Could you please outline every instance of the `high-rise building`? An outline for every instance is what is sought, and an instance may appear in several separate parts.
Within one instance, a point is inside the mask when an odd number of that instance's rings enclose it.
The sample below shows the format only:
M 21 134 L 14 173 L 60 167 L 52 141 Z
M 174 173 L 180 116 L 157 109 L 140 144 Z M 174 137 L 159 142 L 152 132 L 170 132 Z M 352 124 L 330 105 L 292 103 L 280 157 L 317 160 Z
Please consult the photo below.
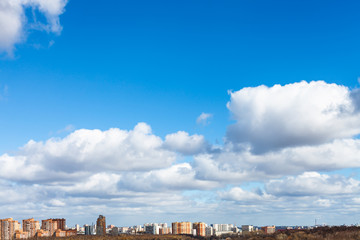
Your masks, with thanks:
M 28 232 L 30 237 L 34 237 L 36 234 L 37 230 L 41 229 L 40 228 L 40 225 L 39 221 L 35 221 L 34 218 L 30 218 L 32 219 L 27 219 L 23 220 L 23 232 Z
M 173 223 L 172 224 L 172 233 L 175 234 L 192 234 L 192 223 L 190 222 L 175 222 Z
M 193 223 L 193 229 L 196 229 L 196 235 L 199 236 L 203 236 L 207 235 L 205 233 L 206 224 L 202 222 L 195 222 L 197 223 Z
M 15 236 L 15 232 L 21 230 L 21 224 L 17 221 L 16 221 L 11 218 L 6 218 L 8 219 L 4 219 L 0 220 L 0 239 L 3 240 L 10 240 L 14 238 Z
M 96 235 L 106 235 L 106 220 L 104 216 L 103 215 L 99 215 L 98 220 L 97 218 L 96 229 Z
M 155 235 L 159 234 L 159 230 L 160 228 L 158 224 L 156 223 L 146 223 L 148 224 L 144 224 L 144 229 L 145 233 L 150 234 L 155 234 L 153 235 L 157 234 Z
M 93 235 L 93 230 L 94 232 L 93 227 L 93 226 L 86 225 L 84 226 L 85 230 L 84 228 L 85 235 Z
M 42 222 L 41 229 L 46 232 L 46 231 L 49 232 L 50 236 L 53 236 L 55 232 L 58 228 L 57 223 L 57 221 L 53 221 L 53 219 L 45 219 L 47 220 L 42 220 Z
M 57 222 L 57 229 L 60 229 L 64 231 L 64 230 L 68 230 L 66 228 L 66 221 L 63 217 L 62 219 L 52 219 L 53 222 Z

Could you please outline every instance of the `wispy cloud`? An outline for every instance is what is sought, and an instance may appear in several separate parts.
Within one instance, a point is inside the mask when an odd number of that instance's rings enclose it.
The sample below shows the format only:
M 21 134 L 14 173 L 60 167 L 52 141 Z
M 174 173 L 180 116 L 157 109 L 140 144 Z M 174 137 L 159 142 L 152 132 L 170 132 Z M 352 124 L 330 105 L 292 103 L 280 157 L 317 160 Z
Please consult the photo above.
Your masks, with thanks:
M 205 112 L 201 113 L 199 117 L 196 120 L 197 124 L 201 124 L 205 125 L 209 123 L 209 120 L 212 116 L 213 118 L 213 115 L 209 113 L 203 113 Z
M 68 125 L 62 129 L 58 130 L 57 132 L 58 134 L 63 133 L 67 133 L 71 132 L 75 130 L 75 126 L 71 124 Z
M 0 84 L 0 100 L 2 100 L 6 99 L 6 98 L 8 95 L 8 86 L 6 85 L 1 86 Z

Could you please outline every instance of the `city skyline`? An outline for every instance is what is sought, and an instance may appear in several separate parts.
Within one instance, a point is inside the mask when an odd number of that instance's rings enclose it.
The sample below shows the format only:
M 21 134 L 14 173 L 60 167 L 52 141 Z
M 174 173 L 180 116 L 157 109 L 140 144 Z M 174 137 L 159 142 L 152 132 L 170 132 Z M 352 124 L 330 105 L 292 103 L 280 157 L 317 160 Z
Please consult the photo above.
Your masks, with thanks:
M 100 214 L 95 224 L 90 225 L 86 224 L 81 227 L 78 223 L 73 227 L 66 226 L 66 219 L 51 219 L 41 220 L 41 223 L 33 218 L 23 220 L 22 224 L 18 221 L 12 218 L 0 219 L 0 239 L 4 240 L 17 239 L 23 239 L 49 237 L 70 237 L 80 235 L 87 236 L 91 235 L 102 236 L 134 235 L 189 235 L 206 237 L 215 236 L 220 236 L 230 234 L 234 236 L 246 235 L 252 232 L 259 234 L 274 234 L 276 231 L 314 229 L 320 226 L 311 227 L 305 226 L 289 227 L 291 226 L 281 226 L 275 227 L 275 225 L 269 226 L 258 227 L 251 225 L 242 225 L 241 228 L 233 224 L 211 224 L 209 225 L 204 222 L 173 222 L 169 227 L 167 223 L 148 223 L 141 225 L 132 226 L 128 227 L 111 225 L 113 224 L 106 225 L 106 217 Z
M 30 0 L 21 1 L 3 0 L 0 4 L 0 188 L 0 218 L 29 219 L 67 218 L 70 225 L 87 223 L 87 219 L 96 219 L 101 212 L 107 221 L 120 227 L 149 222 L 203 221 L 263 226 L 278 225 L 313 225 L 315 219 L 321 224 L 338 225 L 359 223 L 360 203 L 360 59 L 360 23 L 357 18 L 360 2 L 320 1 L 229 1 L 223 2 L 210 0 L 190 1 L 120 1 Z

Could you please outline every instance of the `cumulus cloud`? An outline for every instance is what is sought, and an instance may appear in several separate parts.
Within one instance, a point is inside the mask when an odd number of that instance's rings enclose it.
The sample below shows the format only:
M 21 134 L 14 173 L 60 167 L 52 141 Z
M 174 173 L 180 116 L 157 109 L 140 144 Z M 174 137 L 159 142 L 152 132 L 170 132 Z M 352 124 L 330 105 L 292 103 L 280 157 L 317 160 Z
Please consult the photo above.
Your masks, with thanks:
M 310 146 L 290 147 L 274 152 L 268 152 L 260 155 L 251 153 L 250 148 L 240 152 L 234 150 L 230 147 L 228 148 L 224 147 L 220 153 L 203 154 L 194 157 L 193 165 L 199 179 L 208 180 L 215 180 L 228 183 L 236 183 L 254 181 L 261 181 L 273 178 L 277 178 L 288 175 L 299 174 L 308 171 L 330 171 L 348 168 L 353 168 L 360 167 L 360 159 L 356 156 L 360 155 L 360 139 L 343 139 L 316 146 Z
M 234 117 L 236 123 L 228 127 L 226 136 L 227 140 L 235 144 L 245 145 L 248 144 L 252 147 L 252 151 L 259 154 L 269 151 L 295 146 L 316 145 L 326 143 L 339 138 L 348 138 L 352 137 L 360 132 L 360 116 L 356 109 L 356 105 L 350 91 L 347 87 L 334 84 L 329 84 L 322 81 L 307 82 L 303 81 L 302 82 L 284 85 L 275 85 L 271 87 L 262 86 L 250 88 L 244 88 L 238 91 L 230 93 L 231 98 L 227 105 Z
M 64 11 L 67 1 L 68 0 L 2 0 L 0 3 L 0 27 L 1 31 L 0 38 L 0 52 L 6 52 L 10 55 L 12 54 L 15 44 L 22 42 L 26 38 L 25 29 L 33 27 L 37 29 L 55 33 L 60 33 L 62 28 L 59 21 L 59 17 Z M 34 19 L 35 23 L 29 26 L 27 17 L 23 11 L 27 8 L 31 8 L 36 10 L 45 16 L 47 22 L 40 22 Z
M 133 130 L 128 131 L 115 128 L 104 131 L 81 129 L 74 132 L 62 139 L 52 138 L 44 142 L 36 142 L 32 140 L 25 145 L 17 155 L 11 156 L 7 154 L 0 156 L 0 164 L 5 167 L 0 168 L 0 177 L 17 180 L 36 181 L 50 179 L 72 179 L 78 177 L 83 177 L 88 172 L 115 171 L 127 171 L 132 170 L 143 171 L 151 169 L 157 169 L 169 166 L 176 160 L 176 154 L 163 148 L 161 138 L 152 134 L 150 126 L 144 123 L 138 123 Z
M 305 216 L 304 221 L 311 216 L 312 219 L 322 216 L 331 222 L 337 222 L 340 217 L 344 221 L 355 212 L 360 210 L 359 200 L 358 195 L 360 191 L 360 181 L 339 175 L 333 175 L 323 174 L 316 172 L 305 172 L 303 174 L 265 181 L 264 188 L 258 187 L 256 190 L 248 191 L 238 186 L 218 192 L 218 197 L 223 201 L 222 206 L 235 214 L 243 214 L 245 219 L 252 219 L 248 215 L 255 216 L 255 220 L 268 218 L 273 222 L 273 216 L 280 213 L 281 218 L 288 219 L 285 221 L 293 221 L 301 219 Z
M 200 114 L 196 121 L 198 125 L 199 124 L 208 124 L 208 121 L 213 115 L 209 113 L 204 113 L 204 112 Z
M 290 176 L 283 179 L 277 180 L 270 180 L 266 185 L 266 191 L 270 194 L 278 196 L 315 196 L 347 194 L 356 194 L 360 192 L 360 181 L 350 178 L 349 179 L 339 175 L 331 175 L 321 174 L 317 172 L 306 172 L 298 176 Z
M 271 199 L 271 196 L 265 193 L 259 192 L 254 192 L 243 190 L 242 188 L 238 187 L 234 187 L 227 191 L 219 192 L 219 195 L 222 199 L 231 201 L 242 202 L 252 202 L 252 203 L 261 201 L 265 201 Z
M 179 131 L 176 133 L 166 135 L 164 145 L 164 147 L 170 149 L 170 150 L 179 152 L 185 155 L 192 155 L 204 152 L 209 148 L 209 144 L 205 140 L 204 136 L 195 134 L 190 136 L 189 133 L 183 131 Z
M 126 189 L 138 191 L 150 191 L 154 192 L 159 191 L 169 191 L 188 190 L 195 189 L 202 190 L 211 189 L 219 186 L 217 182 L 196 179 L 196 173 L 189 163 L 180 163 L 172 166 L 168 168 L 157 170 L 153 170 L 146 173 L 128 173 L 124 174 L 119 183 L 119 187 L 122 189 Z
M 275 213 L 293 219 L 294 215 L 307 216 L 312 213 L 335 214 L 340 210 L 345 216 L 360 208 L 359 202 L 360 182 L 352 178 L 347 178 L 339 175 L 323 174 L 318 172 L 360 167 L 360 139 L 352 137 L 359 131 L 357 90 L 350 90 L 345 87 L 321 82 L 303 82 L 282 86 L 249 88 L 232 93 L 228 107 L 238 122 L 228 128 L 225 144 L 214 151 L 204 136 L 180 131 L 166 135 L 164 139 L 153 134 L 150 125 L 141 122 L 130 130 L 114 128 L 105 131 L 99 130 L 79 129 L 62 138 L 52 138 L 45 141 L 30 141 L 14 154 L 6 153 L 0 156 L 0 196 L 8 196 L 16 201 L 0 200 L 2 205 L 19 216 L 49 213 L 61 216 L 67 214 L 73 217 L 75 212 L 96 214 L 100 211 L 109 216 L 119 214 L 123 216 L 140 217 L 149 215 L 149 222 L 154 215 L 165 217 L 190 216 L 190 221 L 196 212 L 210 218 L 209 214 L 214 212 L 213 219 L 217 219 L 221 213 L 227 220 L 229 216 L 241 215 L 249 222 L 251 216 L 261 219 L 272 219 Z M 259 187 L 255 190 L 245 190 L 244 185 L 255 181 Z M 176 161 L 180 154 L 194 157 L 188 162 Z M 331 97 L 321 97 L 326 89 Z M 28 202 L 19 207 L 19 202 Z M 294 109 L 287 105 L 290 101 Z M 307 137 L 316 139 L 311 142 Z M 74 130 L 69 126 L 68 131 Z

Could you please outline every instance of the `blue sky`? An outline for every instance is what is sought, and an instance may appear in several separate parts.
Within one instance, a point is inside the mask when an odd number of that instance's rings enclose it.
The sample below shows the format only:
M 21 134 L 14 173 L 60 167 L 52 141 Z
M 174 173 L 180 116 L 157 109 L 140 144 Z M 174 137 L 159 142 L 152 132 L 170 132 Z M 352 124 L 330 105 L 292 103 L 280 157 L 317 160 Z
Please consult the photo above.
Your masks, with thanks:
M 99 214 L 107 215 L 114 224 L 123 225 L 140 224 L 150 221 L 170 222 L 176 220 L 204 221 L 209 223 L 224 222 L 242 224 L 312 224 L 314 216 L 329 224 L 358 223 L 352 212 L 360 210 L 358 171 L 360 164 L 356 155 L 360 149 L 356 136 L 360 133 L 359 98 L 358 90 L 360 39 L 358 12 L 360 3 L 351 0 L 345 4 L 339 1 L 88 1 L 63 0 L 11 2 L 7 0 L 0 5 L 0 161 L 4 167 L 0 174 L 2 192 L 14 198 L 2 203 L 10 207 L 0 210 L 1 217 L 67 217 L 70 224 L 91 222 Z M 108 161 L 118 167 L 101 169 L 96 163 Z M 32 196 L 19 197 L 15 192 L 22 190 L 38 193 Z M 209 114 L 207 120 L 196 122 L 201 113 Z M 314 191 L 320 186 L 329 186 L 329 191 Z M 98 185 L 103 180 L 111 187 L 102 189 Z M 88 205 L 90 210 L 85 213 L 80 202 Z M 179 177 L 178 182 L 171 179 L 172 174 Z M 160 198 L 165 208 L 156 204 Z M 292 192 L 292 185 L 301 190 Z M 94 149 L 81 148 L 90 144 Z

